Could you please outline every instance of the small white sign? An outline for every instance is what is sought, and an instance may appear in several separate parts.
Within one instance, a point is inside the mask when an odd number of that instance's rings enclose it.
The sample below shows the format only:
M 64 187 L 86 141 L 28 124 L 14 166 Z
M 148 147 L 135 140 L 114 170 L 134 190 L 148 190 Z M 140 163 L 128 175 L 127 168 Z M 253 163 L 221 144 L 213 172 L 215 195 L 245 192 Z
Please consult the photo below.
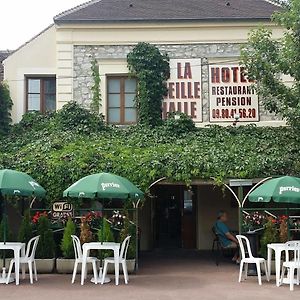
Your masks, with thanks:
M 67 202 L 54 202 L 52 205 L 52 209 L 51 213 L 52 219 L 59 219 L 64 218 L 62 219 L 73 218 L 74 216 L 74 212 L 73 205 Z

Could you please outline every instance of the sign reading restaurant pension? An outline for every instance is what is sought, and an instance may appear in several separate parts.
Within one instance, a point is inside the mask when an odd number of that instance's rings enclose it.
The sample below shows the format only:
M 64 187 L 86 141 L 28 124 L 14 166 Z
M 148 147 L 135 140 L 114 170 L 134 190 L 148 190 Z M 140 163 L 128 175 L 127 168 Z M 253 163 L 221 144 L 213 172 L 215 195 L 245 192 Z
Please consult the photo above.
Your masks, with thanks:
M 175 112 L 180 112 L 184 113 L 188 115 L 196 122 L 202 122 L 202 112 L 201 89 L 201 59 L 170 59 L 170 77 L 168 81 L 167 80 L 168 93 L 163 102 L 163 119 L 167 119 L 168 113 Z
M 214 65 L 209 67 L 210 104 L 210 122 L 224 122 L 228 121 L 232 122 L 236 116 L 239 116 L 239 121 L 246 122 L 259 121 L 258 102 L 258 97 L 252 85 L 253 83 L 244 75 L 244 68 L 238 65 Z

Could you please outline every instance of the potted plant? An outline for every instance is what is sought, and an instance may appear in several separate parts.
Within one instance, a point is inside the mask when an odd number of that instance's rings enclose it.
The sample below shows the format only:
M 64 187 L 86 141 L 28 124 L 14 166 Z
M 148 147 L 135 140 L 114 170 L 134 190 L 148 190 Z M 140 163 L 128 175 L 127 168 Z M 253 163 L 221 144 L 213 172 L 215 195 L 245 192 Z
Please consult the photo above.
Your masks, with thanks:
M 260 247 L 261 245 L 260 251 L 260 255 L 267 259 L 267 245 L 271 243 L 277 243 L 279 240 L 277 225 L 277 220 L 271 217 L 268 217 L 267 220 L 268 220 L 265 225 L 263 234 L 260 241 Z M 273 260 L 271 264 L 272 266 L 272 270 L 275 270 L 275 261 Z
M 121 239 L 121 243 L 127 236 L 131 236 L 130 242 L 128 247 L 126 263 L 127 263 L 127 268 L 129 273 L 130 273 L 134 272 L 135 268 L 136 260 L 136 225 L 132 222 L 129 219 L 127 215 L 124 220 L 124 226 L 122 230 L 121 231 L 121 236 L 120 234 Z
M 40 237 L 36 253 L 36 260 L 37 268 L 39 273 L 52 273 L 54 269 L 55 263 L 55 244 L 53 236 L 53 232 L 49 225 L 51 225 L 46 213 L 42 213 L 44 214 L 40 214 L 38 218 L 34 218 L 37 220 L 37 235 L 40 235 Z
M 68 219 L 68 220 L 64 229 L 64 232 L 63 237 L 61 241 L 60 247 L 62 252 L 63 257 L 61 258 L 57 258 L 56 263 L 56 268 L 58 273 L 67 274 L 72 273 L 73 271 L 75 260 L 74 255 L 75 257 L 73 243 L 71 235 L 75 235 L 76 231 L 76 226 L 72 219 Z

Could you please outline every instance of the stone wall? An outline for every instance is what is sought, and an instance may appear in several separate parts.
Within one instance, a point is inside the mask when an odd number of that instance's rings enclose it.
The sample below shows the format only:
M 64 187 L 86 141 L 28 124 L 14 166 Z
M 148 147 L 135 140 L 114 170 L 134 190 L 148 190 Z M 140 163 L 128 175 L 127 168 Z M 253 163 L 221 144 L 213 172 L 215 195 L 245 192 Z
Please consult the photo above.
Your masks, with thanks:
M 222 43 L 218 44 L 204 44 L 174 45 L 157 45 L 162 52 L 167 52 L 170 58 L 202 58 L 202 91 L 203 113 L 203 122 L 209 122 L 209 77 L 208 79 L 209 70 L 208 59 L 214 59 L 217 63 L 219 59 L 234 63 L 238 63 L 240 52 L 240 44 L 235 44 Z M 93 84 L 93 79 L 91 76 L 91 62 L 94 58 L 98 60 L 105 59 L 126 59 L 127 54 L 132 50 L 133 46 L 128 45 L 114 46 L 83 46 L 74 46 L 74 68 L 73 99 L 87 107 L 92 97 L 91 92 L 91 87 Z M 260 105 L 259 110 L 261 121 L 279 120 L 274 115 L 270 114 Z M 103 95 L 103 99 L 105 99 L 105 95 Z

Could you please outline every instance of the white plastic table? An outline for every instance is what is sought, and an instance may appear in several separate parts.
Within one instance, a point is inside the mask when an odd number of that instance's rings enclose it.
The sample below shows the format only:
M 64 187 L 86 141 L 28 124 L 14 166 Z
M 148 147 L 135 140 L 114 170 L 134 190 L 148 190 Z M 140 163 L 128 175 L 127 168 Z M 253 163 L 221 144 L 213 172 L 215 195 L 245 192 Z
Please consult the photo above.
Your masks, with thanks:
M 85 277 L 85 272 L 86 268 L 87 258 L 89 255 L 90 250 L 112 250 L 114 251 L 115 269 L 115 284 L 118 285 L 119 283 L 119 259 L 120 243 L 108 242 L 92 242 L 90 243 L 84 243 L 83 246 L 82 268 L 81 275 L 81 285 L 85 284 L 84 283 Z
M 15 267 L 15 279 L 16 285 L 19 285 L 19 281 L 20 263 L 20 252 L 22 252 L 21 256 L 25 256 L 25 243 L 13 242 L 7 242 L 5 243 L 1 242 L 0 245 L 0 249 L 3 250 L 12 250 L 14 251 Z
M 276 286 L 280 287 L 279 286 L 280 284 L 281 260 L 282 252 L 285 251 L 285 244 L 283 243 L 273 243 L 267 245 L 268 250 L 268 254 L 267 261 L 269 274 L 271 274 L 271 269 L 272 251 L 276 252 L 275 253 L 275 264 L 276 282 Z

